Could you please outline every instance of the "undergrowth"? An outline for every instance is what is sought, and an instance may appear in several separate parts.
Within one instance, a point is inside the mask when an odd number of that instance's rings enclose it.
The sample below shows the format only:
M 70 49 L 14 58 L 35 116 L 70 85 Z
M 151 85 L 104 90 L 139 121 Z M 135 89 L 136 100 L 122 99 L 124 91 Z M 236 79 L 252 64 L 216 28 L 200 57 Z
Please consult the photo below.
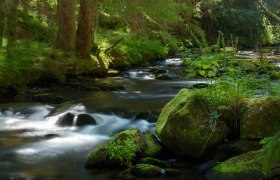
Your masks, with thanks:
M 263 139 L 261 142 L 262 145 L 263 143 L 263 148 L 258 155 L 258 159 L 259 158 L 262 165 L 262 170 L 263 174 L 268 175 L 270 171 L 275 163 L 280 162 L 280 130 L 275 136 Z
M 261 57 L 260 59 L 253 61 L 249 61 L 245 59 L 237 59 L 235 56 L 237 44 L 232 42 L 232 52 L 226 52 L 223 36 L 220 32 L 217 42 L 214 46 L 209 46 L 203 34 L 200 38 L 194 37 L 194 39 L 199 45 L 198 53 L 185 62 L 188 67 L 187 72 L 187 76 L 192 78 L 199 76 L 210 80 L 211 82 L 207 88 L 201 89 L 197 89 L 210 103 L 213 110 L 212 114 L 210 114 L 211 119 L 215 121 L 219 119 L 220 114 L 217 110 L 219 106 L 224 105 L 226 106 L 233 103 L 238 104 L 241 99 L 246 98 L 256 98 L 269 95 L 271 96 L 280 97 L 280 85 L 279 80 L 274 82 L 271 81 L 271 74 L 275 73 L 275 68 L 269 64 L 268 60 Z M 263 140 L 260 142 L 264 145 L 258 156 L 262 165 L 262 170 L 263 174 L 268 175 L 274 164 L 280 161 L 280 131 L 274 136 Z M 217 77 L 214 81 L 213 77 Z

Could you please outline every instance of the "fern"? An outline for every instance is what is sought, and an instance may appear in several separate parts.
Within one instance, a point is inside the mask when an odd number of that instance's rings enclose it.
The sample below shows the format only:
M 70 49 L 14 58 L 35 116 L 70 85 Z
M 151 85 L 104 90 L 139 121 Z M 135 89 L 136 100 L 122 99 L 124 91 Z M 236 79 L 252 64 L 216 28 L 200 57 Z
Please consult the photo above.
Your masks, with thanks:
M 274 164 L 280 161 L 280 130 L 275 136 L 267 138 L 261 141 L 261 145 L 262 143 L 264 147 L 263 148 L 260 152 L 258 156 L 259 159 L 262 164 L 262 171 L 264 175 L 268 175 Z

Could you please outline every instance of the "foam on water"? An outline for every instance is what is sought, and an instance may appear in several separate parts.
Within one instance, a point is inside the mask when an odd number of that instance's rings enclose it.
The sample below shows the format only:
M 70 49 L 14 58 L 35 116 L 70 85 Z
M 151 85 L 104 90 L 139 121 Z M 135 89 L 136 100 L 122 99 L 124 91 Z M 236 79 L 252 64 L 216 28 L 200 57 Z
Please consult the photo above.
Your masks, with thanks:
M 71 126 L 67 127 L 59 127 L 56 123 L 60 116 L 61 116 L 67 112 L 71 112 L 75 114 L 84 113 L 86 109 L 84 105 L 78 104 L 70 108 L 63 113 L 47 117 L 52 108 L 45 106 L 36 106 L 25 109 L 21 112 L 17 112 L 12 110 L 5 114 L 1 113 L 0 124 L 0 131 L 22 130 L 29 130 L 18 134 L 17 137 L 42 137 L 35 142 L 22 144 L 14 148 L 13 152 L 16 154 L 17 159 L 24 163 L 28 163 L 33 164 L 45 159 L 59 156 L 67 153 L 84 151 L 88 151 L 99 144 L 104 142 L 111 138 L 113 133 L 125 129 L 137 128 L 144 131 L 149 130 L 153 130 L 155 124 L 149 123 L 145 120 L 134 121 L 114 115 L 109 115 L 97 113 L 89 114 L 97 120 L 97 125 L 90 125 L 82 127 Z M 48 139 L 46 135 L 53 135 L 53 138 Z M 24 113 L 26 110 L 33 113 L 29 114 Z

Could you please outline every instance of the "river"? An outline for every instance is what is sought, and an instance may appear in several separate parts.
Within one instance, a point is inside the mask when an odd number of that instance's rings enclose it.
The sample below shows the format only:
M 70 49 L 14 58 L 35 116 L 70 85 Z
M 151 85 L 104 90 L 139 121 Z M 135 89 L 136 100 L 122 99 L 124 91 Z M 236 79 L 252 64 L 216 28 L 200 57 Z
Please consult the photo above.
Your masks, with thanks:
M 62 90 L 52 91 L 44 90 L 51 94 L 66 96 L 72 100 L 62 104 L 46 104 L 30 102 L 26 103 L 20 102 L 16 102 L 0 105 L 0 179 L 96 179 L 112 179 L 116 178 L 119 170 L 102 171 L 84 169 L 84 160 L 90 150 L 109 140 L 115 132 L 126 129 L 137 128 L 143 131 L 154 131 L 157 116 L 165 104 L 176 95 L 181 88 L 191 88 L 194 84 L 201 83 L 210 83 L 210 81 L 200 79 L 188 80 L 184 80 L 184 67 L 180 59 L 172 58 L 160 62 L 153 67 L 135 69 L 122 73 L 120 76 L 96 80 L 97 83 L 113 83 L 123 86 L 125 90 L 111 91 L 86 91 Z M 97 125 L 61 127 L 56 124 L 59 117 L 67 112 L 71 112 L 77 115 L 81 113 L 88 113 L 97 120 Z M 149 72 L 155 67 L 167 70 L 169 75 L 173 77 L 169 80 L 157 80 L 154 74 Z M 64 110 L 60 111 L 58 110 L 61 106 L 65 106 Z

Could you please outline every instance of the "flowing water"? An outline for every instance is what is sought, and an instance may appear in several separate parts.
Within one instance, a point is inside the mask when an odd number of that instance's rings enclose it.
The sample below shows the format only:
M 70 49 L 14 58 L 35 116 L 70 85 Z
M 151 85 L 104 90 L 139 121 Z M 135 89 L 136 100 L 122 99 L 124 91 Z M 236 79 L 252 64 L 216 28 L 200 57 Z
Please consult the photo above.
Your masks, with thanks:
M 182 78 L 184 68 L 180 59 L 175 58 L 173 59 L 167 59 L 157 64 L 156 67 L 166 69 L 173 80 L 156 80 L 154 74 L 149 72 L 153 67 L 127 71 L 120 76 L 98 80 L 99 83 L 114 83 L 124 86 L 125 90 L 109 92 L 59 91 L 51 92 L 49 94 L 62 95 L 70 98 L 72 100 L 62 105 L 68 106 L 62 111 L 57 111 L 61 105 L 56 104 L 22 103 L 4 104 L 0 106 L 0 179 L 91 179 L 106 179 L 110 177 L 114 179 L 117 173 L 113 170 L 109 171 L 103 171 L 87 170 L 83 167 L 83 163 L 90 150 L 109 140 L 115 132 L 126 129 L 137 128 L 141 130 L 154 132 L 155 125 L 155 121 L 148 117 L 134 118 L 137 114 L 145 112 L 154 113 L 159 113 L 165 104 L 176 95 L 181 88 L 189 88 L 198 83 L 212 83 L 203 79 L 187 81 Z M 90 125 L 78 127 L 74 125 L 69 127 L 61 127 L 57 125 L 58 118 L 67 112 L 71 112 L 76 115 L 82 113 L 88 113 L 97 120 L 97 125 Z M 248 53 L 244 51 L 243 55 Z
M 99 83 L 114 83 L 124 86 L 126 90 L 109 92 L 57 91 L 49 94 L 68 96 L 72 101 L 65 103 L 70 106 L 63 111 L 58 113 L 54 113 L 60 105 L 50 104 L 19 103 L 7 104 L 3 104 L 0 108 L 0 179 L 102 179 L 110 177 L 114 172 L 91 171 L 87 170 L 83 167 L 83 163 L 90 150 L 109 140 L 115 132 L 125 129 L 137 128 L 143 131 L 149 131 L 154 132 L 155 122 L 150 119 L 145 117 L 136 119 L 134 118 L 137 113 L 148 112 L 154 112 L 159 113 L 165 103 L 175 96 L 180 89 L 184 87 L 190 87 L 196 83 L 208 83 L 208 81 L 202 80 L 185 81 L 181 78 L 184 67 L 181 66 L 182 62 L 180 59 L 169 59 L 156 65 L 157 67 L 166 69 L 173 78 L 172 80 L 167 80 L 163 81 L 155 79 L 155 75 L 149 72 L 150 68 L 146 68 L 128 71 L 117 77 L 98 80 Z M 72 112 L 73 114 L 88 113 L 97 120 L 97 125 L 90 125 L 82 127 L 73 126 L 67 127 L 61 127 L 57 125 L 58 118 L 68 112 Z

